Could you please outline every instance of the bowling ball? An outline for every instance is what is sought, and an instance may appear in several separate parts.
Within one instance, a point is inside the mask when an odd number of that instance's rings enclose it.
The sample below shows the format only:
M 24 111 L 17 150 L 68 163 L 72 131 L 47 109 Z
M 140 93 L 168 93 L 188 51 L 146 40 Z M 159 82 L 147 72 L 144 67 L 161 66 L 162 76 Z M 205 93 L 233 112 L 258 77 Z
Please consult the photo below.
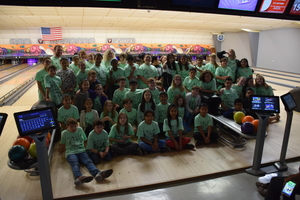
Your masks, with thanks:
M 16 162 L 20 162 L 27 156 L 27 152 L 26 148 L 20 145 L 16 145 L 12 147 L 11 147 L 8 153 L 8 156 L 11 161 Z
M 241 125 L 241 129 L 242 133 L 249 135 L 253 135 L 254 133 L 254 125 L 250 122 L 245 122 Z
M 14 142 L 13 146 L 18 145 L 20 145 L 26 148 L 26 150 L 28 150 L 30 146 L 30 142 L 25 138 L 19 138 Z
M 29 136 L 22 136 L 22 138 L 26 138 L 31 144 L 33 140 L 30 136 Z
M 254 126 L 254 131 L 257 132 L 259 123 L 259 121 L 260 120 L 256 119 L 251 122 Z
M 248 115 L 244 117 L 243 116 L 242 123 L 247 122 L 252 122 L 254 119 L 252 116 Z
M 241 124 L 242 122 L 243 117 L 245 117 L 245 114 L 243 112 L 239 111 L 238 111 L 234 114 L 233 118 L 236 123 Z
M 36 143 L 31 143 L 30 147 L 29 148 L 28 152 L 33 158 L 37 158 Z

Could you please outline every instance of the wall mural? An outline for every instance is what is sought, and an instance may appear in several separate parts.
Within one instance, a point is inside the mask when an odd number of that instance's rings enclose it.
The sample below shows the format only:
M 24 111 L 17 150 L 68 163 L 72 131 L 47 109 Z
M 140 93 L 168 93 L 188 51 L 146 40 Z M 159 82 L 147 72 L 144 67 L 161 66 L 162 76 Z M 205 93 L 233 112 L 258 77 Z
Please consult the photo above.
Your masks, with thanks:
M 160 54 L 176 53 L 181 54 L 211 54 L 212 50 L 211 45 L 185 44 L 150 44 L 122 43 L 124 44 L 116 43 L 112 43 L 106 44 L 102 43 L 95 43 L 93 44 L 62 44 L 63 48 L 63 55 L 72 55 L 79 52 L 82 49 L 88 53 L 92 52 L 97 53 L 104 53 L 108 49 L 112 49 L 116 54 L 125 53 L 137 54 L 141 53 Z M 24 44 L 22 45 L 0 45 L 0 56 L 5 57 L 16 57 L 37 56 L 35 57 L 53 55 L 54 44 Z

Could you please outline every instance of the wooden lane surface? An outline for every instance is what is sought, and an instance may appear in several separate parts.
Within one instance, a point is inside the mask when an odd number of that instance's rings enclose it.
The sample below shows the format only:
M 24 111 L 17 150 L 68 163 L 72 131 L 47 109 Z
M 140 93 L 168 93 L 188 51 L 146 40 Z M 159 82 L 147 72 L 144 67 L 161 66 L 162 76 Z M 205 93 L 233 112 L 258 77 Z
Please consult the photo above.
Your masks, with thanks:
M 274 75 L 266 73 L 258 73 L 261 75 L 265 78 L 266 81 L 270 80 L 285 84 L 289 85 L 293 85 L 295 86 L 300 85 L 300 78 L 286 77 L 282 76 L 278 76 L 277 74 L 276 78 Z M 253 76 L 255 79 L 256 74 L 254 74 Z
M 33 76 L 35 76 L 36 72 L 44 67 L 41 65 L 38 66 L 34 67 L 27 71 L 22 73 L 6 82 L 0 85 L 0 97 L 1 97 L 9 92 L 27 80 Z
M 57 150 L 59 144 L 57 144 L 50 167 L 53 191 L 54 198 L 61 198 L 71 196 L 81 196 L 109 191 L 114 191 L 122 189 L 144 186 L 196 177 L 199 177 L 242 168 L 247 168 L 251 166 L 255 147 L 255 140 L 249 140 L 244 151 L 240 151 L 233 149 L 222 143 L 215 145 L 208 145 L 193 151 L 186 150 L 179 152 L 174 151 L 163 154 L 152 154 L 145 156 L 119 156 L 114 158 L 109 162 L 102 162 L 96 166 L 102 170 L 112 168 L 114 171 L 113 175 L 100 183 L 93 181 L 78 187 L 74 187 L 74 181 L 72 172 L 70 167 L 64 156 L 59 154 Z M 9 117 L 0 140 L 0 163 L 2 167 L 0 171 L 0 175 L 5 181 L 0 182 L 0 194 L 2 200 L 25 199 L 41 199 L 41 192 L 38 178 L 28 176 L 25 172 L 13 170 L 6 165 L 7 159 L 7 153 L 11 145 L 17 136 L 16 128 L 13 120 L 12 113 L 28 109 L 32 106 L 19 106 L 16 105 L 7 107 L 0 107 L 1 112 L 9 112 Z M 267 127 L 268 135 L 265 141 L 262 163 L 272 163 L 279 160 L 281 146 L 286 118 L 286 114 L 281 103 L 281 120 L 277 123 L 271 124 Z M 300 141 L 300 135 L 298 130 L 300 129 L 300 113 L 294 111 L 294 116 L 293 121 L 287 154 L 287 158 L 299 157 Z M 275 95 L 282 95 L 289 90 L 283 86 L 271 85 L 276 88 Z M 82 168 L 83 175 L 89 175 L 88 171 L 84 168 Z M 190 132 L 188 137 L 193 137 Z
M 30 107 L 35 103 L 38 101 L 38 88 L 36 82 L 29 90 L 16 101 L 13 105 L 14 106 L 30 106 Z
M 1 78 L 2 78 L 10 74 L 25 68 L 29 66 L 28 64 L 22 64 L 15 67 L 11 68 L 10 68 L 6 70 L 1 71 L 0 79 Z
M 5 65 L 1 65 L 0 68 L 1 69 L 2 69 L 12 66 L 14 64 L 3 64 Z
M 251 67 L 255 72 L 257 71 L 258 73 L 262 72 L 266 73 L 270 72 L 270 74 L 274 75 L 275 72 L 277 76 L 277 72 L 279 74 L 281 74 L 285 76 L 290 76 L 290 75 L 299 77 L 300 79 L 300 73 L 295 73 L 289 72 L 279 71 L 263 68 Z

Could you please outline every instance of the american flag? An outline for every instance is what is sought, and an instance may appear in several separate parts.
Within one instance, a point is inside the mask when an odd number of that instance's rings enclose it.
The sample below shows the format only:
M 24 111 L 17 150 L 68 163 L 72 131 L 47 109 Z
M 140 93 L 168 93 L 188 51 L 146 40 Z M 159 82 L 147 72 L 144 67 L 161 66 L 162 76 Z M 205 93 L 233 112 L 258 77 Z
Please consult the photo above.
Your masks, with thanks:
M 62 32 L 61 27 L 41 27 L 41 30 L 42 40 L 46 41 L 61 40 L 62 40 Z

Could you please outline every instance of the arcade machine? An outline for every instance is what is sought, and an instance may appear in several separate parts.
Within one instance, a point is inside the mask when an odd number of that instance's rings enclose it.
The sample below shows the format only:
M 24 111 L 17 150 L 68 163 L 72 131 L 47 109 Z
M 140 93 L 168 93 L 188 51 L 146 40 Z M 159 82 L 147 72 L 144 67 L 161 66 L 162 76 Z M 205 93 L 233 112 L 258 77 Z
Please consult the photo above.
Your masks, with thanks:
M 280 109 L 279 102 L 279 97 L 273 96 L 251 96 L 252 101 L 251 109 L 256 112 L 259 117 L 259 123 L 255 148 L 252 168 L 246 169 L 246 172 L 252 175 L 261 176 L 270 173 L 287 170 L 287 166 L 285 160 L 288 143 L 292 121 L 293 114 L 293 110 L 297 105 L 293 98 L 293 96 L 289 93 L 281 96 L 281 99 L 285 107 L 287 114 L 286 124 L 284 133 L 284 137 L 282 145 L 280 161 L 273 164 L 275 165 L 269 166 L 262 168 L 260 168 L 263 150 L 264 142 L 264 135 L 266 128 L 269 116 L 273 113 L 279 113 Z
M 44 101 L 40 104 L 44 106 L 44 107 L 22 112 L 14 113 L 14 116 L 16 124 L 20 137 L 24 137 L 29 136 L 35 141 L 36 147 L 37 159 L 33 158 L 28 158 L 23 160 L 19 162 L 15 162 L 11 160 L 8 161 L 8 166 L 13 169 L 18 170 L 25 170 L 25 171 L 31 173 L 31 171 L 27 171 L 29 169 L 35 168 L 34 172 L 40 174 L 40 180 L 42 192 L 43 199 L 53 199 L 51 180 L 50 173 L 49 164 L 51 159 L 54 143 L 55 131 L 60 127 L 56 119 L 56 111 L 52 108 L 56 107 L 46 107 Z M 51 137 L 51 141 L 49 147 L 47 147 L 46 141 L 49 131 L 52 131 Z

